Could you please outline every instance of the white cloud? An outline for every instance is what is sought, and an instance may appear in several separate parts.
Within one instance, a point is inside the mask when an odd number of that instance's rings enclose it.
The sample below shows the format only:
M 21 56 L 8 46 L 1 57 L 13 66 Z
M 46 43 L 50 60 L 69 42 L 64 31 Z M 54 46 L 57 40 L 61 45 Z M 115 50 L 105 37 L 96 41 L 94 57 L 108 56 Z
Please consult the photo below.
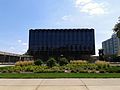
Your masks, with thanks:
M 27 46 L 28 44 L 21 41 L 23 40 L 18 40 L 18 44 L 19 43 L 24 46 Z
M 91 0 L 76 0 L 75 4 L 76 2 L 76 6 L 79 6 L 80 4 L 83 5 L 91 2 Z
M 80 12 L 88 13 L 90 15 L 102 15 L 106 13 L 104 4 L 103 3 L 99 3 L 95 2 L 92 0 L 75 0 L 75 6 L 80 9 Z
M 10 50 L 15 50 L 15 47 L 10 47 Z
M 18 40 L 18 43 L 21 43 L 22 41 L 23 40 Z
M 21 54 L 25 53 L 27 51 L 28 47 L 28 43 L 24 42 L 21 40 L 17 40 L 18 44 L 16 47 L 22 48 L 18 50 L 17 49 L 16 53 Z M 13 53 L 14 50 L 15 49 L 11 49 Z
M 62 20 L 65 21 L 72 21 L 73 20 L 71 16 L 72 15 L 66 15 L 62 17 Z
M 23 46 L 27 46 L 27 43 L 22 43 Z

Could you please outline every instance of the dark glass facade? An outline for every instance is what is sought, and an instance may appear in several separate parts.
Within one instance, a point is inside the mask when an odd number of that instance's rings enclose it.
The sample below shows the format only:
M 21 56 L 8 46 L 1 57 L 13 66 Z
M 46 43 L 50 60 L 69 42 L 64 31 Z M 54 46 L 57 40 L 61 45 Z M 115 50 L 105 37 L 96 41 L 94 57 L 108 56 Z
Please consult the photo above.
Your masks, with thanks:
M 28 53 L 36 58 L 47 58 L 53 56 L 54 56 L 58 57 L 62 55 L 63 56 L 69 57 L 73 58 L 78 59 L 85 57 L 89 55 L 94 55 L 95 53 L 95 46 L 94 33 L 94 29 L 34 29 L 36 30 L 31 29 L 29 32 L 29 46 Z

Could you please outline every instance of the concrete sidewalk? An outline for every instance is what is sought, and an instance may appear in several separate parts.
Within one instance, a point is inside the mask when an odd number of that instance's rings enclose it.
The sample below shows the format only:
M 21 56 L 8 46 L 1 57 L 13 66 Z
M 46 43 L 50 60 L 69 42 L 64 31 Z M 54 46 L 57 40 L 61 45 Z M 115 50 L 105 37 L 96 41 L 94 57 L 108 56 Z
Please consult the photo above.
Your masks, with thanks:
M 0 90 L 120 90 L 120 79 L 0 79 Z

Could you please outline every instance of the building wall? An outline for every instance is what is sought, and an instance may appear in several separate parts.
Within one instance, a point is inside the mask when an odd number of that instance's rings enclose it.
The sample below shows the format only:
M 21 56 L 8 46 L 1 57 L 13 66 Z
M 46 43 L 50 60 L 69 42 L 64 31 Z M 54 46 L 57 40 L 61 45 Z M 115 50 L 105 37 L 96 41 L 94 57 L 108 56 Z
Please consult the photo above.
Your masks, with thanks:
M 62 55 L 69 54 L 74 56 L 78 54 L 79 54 L 80 57 L 80 54 L 93 55 L 95 54 L 95 46 L 94 33 L 94 29 L 36 29 L 34 30 L 30 30 L 29 35 L 30 33 L 29 38 L 29 51 L 28 49 L 29 54 L 34 55 L 32 56 L 37 56 L 38 54 L 38 56 L 43 53 L 45 53 L 47 55 L 53 53 L 53 55 L 59 55 L 64 54 Z
M 31 60 L 34 60 L 32 56 L 24 55 L 17 54 L 11 53 L 0 51 L 0 64 L 8 63 L 8 64 L 17 62 L 18 61 L 24 61 L 29 60 L 27 61 Z
M 119 43 L 120 39 L 117 38 L 116 34 L 113 34 L 111 38 L 103 42 L 102 43 L 102 47 L 104 50 L 104 54 L 107 55 L 111 55 L 118 54 L 118 52 L 120 44 Z

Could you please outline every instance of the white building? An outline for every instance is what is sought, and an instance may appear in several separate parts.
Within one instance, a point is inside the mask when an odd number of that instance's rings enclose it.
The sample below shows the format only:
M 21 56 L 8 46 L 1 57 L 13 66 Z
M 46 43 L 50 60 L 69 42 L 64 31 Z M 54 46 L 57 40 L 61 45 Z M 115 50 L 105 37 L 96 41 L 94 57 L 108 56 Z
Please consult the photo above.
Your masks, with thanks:
M 114 54 L 118 55 L 118 53 L 120 45 L 120 39 L 115 35 L 117 34 L 113 34 L 111 38 L 106 40 L 107 41 L 103 41 L 102 43 L 102 47 L 104 50 L 104 54 L 107 55 L 116 55 Z

